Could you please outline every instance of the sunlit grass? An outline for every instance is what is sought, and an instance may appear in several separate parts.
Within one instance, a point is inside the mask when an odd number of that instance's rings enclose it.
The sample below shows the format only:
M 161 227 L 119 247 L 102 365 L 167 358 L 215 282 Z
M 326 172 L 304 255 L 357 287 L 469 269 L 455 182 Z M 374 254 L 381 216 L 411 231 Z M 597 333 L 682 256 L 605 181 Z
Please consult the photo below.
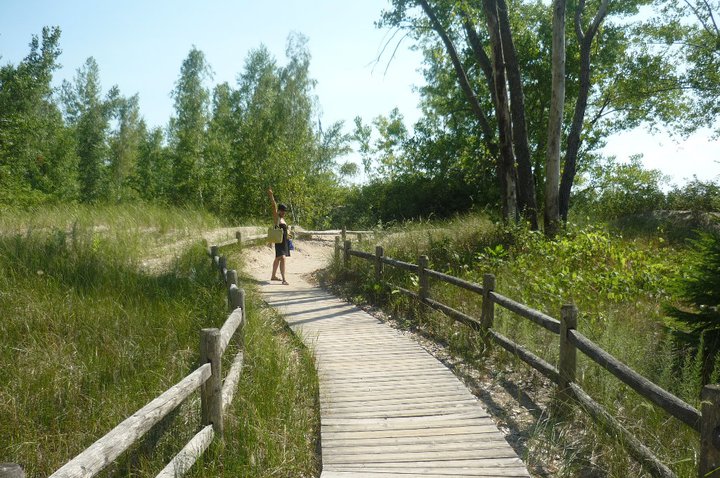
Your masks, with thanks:
M 49 475 L 141 407 L 187 375 L 197 366 L 200 328 L 221 326 L 227 316 L 226 293 L 201 241 L 191 241 L 165 269 L 145 272 L 141 266 L 150 240 L 160 244 L 199 237 L 201 230 L 222 225 L 217 219 L 204 214 L 164 208 L 135 206 L 128 208 L 75 208 L 2 213 L 0 241 L 0 337 L 0 461 L 23 464 L 28 477 Z M 250 295 L 245 358 L 246 365 L 228 422 L 226 440 L 217 442 L 195 471 L 200 476 L 268 476 L 266 469 L 278 470 L 274 476 L 303 476 L 297 471 L 317 469 L 315 443 L 317 437 L 316 380 L 311 357 L 282 327 L 277 317 L 259 307 Z M 199 399 L 195 393 L 185 404 L 105 470 L 104 476 L 155 476 L 199 428 Z M 231 346 L 224 356 L 228 364 L 238 347 Z
M 386 256 L 417 264 L 419 255 L 428 255 L 431 268 L 481 284 L 483 275 L 490 272 L 496 275 L 496 292 L 558 318 L 563 303 L 574 303 L 580 310 L 578 329 L 606 350 L 648 378 L 697 407 L 699 392 L 696 363 L 691 358 L 683 362 L 664 328 L 661 304 L 672 299 L 668 288 L 681 263 L 683 251 L 664 242 L 661 237 L 643 236 L 629 240 L 592 225 L 574 230 L 552 242 L 522 229 L 497 226 L 481 217 L 468 216 L 441 223 L 410 224 L 394 233 L 390 232 L 381 240 Z M 337 290 L 352 300 L 378 300 L 401 325 L 416 329 L 449 347 L 450 351 L 481 369 L 525 367 L 508 354 L 496 348 L 487 349 L 477 333 L 398 293 L 392 286 L 375 283 L 373 263 L 353 258 L 350 271 L 343 270 L 340 264 L 333 264 L 327 272 L 327 280 L 334 280 Z M 699 442 L 698 434 L 649 403 L 598 366 L 579 354 L 578 382 L 680 476 L 694 476 Z M 621 445 L 610 439 L 583 414 L 578 413 L 567 423 L 537 422 L 535 439 L 530 438 L 529 450 L 539 452 L 551 444 L 557 449 L 572 449 L 558 476 L 577 476 L 581 469 L 591 465 L 611 477 L 643 476 L 643 470 L 624 453 Z M 558 364 L 558 337 L 496 305 L 495 329 L 553 364 Z M 475 317 L 480 318 L 481 298 L 459 288 L 431 280 L 431 297 Z M 418 277 L 385 265 L 385 281 L 417 291 Z M 352 247 L 374 252 L 374 242 L 366 242 Z

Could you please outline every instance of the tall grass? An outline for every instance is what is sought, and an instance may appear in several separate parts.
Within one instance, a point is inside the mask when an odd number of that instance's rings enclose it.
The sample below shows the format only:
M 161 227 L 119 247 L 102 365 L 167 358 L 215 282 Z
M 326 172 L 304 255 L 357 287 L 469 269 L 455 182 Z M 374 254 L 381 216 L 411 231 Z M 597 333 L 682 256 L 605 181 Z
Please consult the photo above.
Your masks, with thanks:
M 401 232 L 388 235 L 382 242 L 387 256 L 415 263 L 419 255 L 429 255 L 431 268 L 480 283 L 484 273 L 495 273 L 499 293 L 558 318 L 562 303 L 575 303 L 581 312 L 578 329 L 606 350 L 650 379 L 697 407 L 699 388 L 697 360 L 680 355 L 663 325 L 662 302 L 671 301 L 670 282 L 679 272 L 683 249 L 670 245 L 660 237 L 638 237 L 628 240 L 594 225 L 574 230 L 552 241 L 520 228 L 499 227 L 480 217 L 469 216 L 437 224 L 410 224 Z M 680 476 L 694 476 L 699 438 L 693 431 L 653 406 L 598 366 L 580 355 L 578 382 Z M 345 295 L 356 300 L 372 300 L 382 303 L 401 324 L 417 329 L 450 347 L 451 351 L 479 368 L 501 369 L 523 367 L 518 360 L 494 348 L 488 351 L 479 336 L 471 330 L 399 294 L 390 287 L 375 283 L 372 263 L 353 258 L 350 272 L 334 264 L 327 273 Z M 592 467 L 607 477 L 644 476 L 642 471 L 623 451 L 622 446 L 610 439 L 582 413 L 577 413 L 569 423 L 556 423 L 543 419 L 536 424 L 537 437 L 529 441 L 530 452 L 544 453 L 548 440 L 560 449 L 572 449 L 558 476 L 576 476 L 580 468 Z M 497 306 L 495 329 L 557 365 L 559 347 L 557 337 Z M 431 297 L 476 317 L 480 316 L 481 298 L 455 287 L 433 281 Z M 386 280 L 391 283 L 417 291 L 417 276 L 385 266 Z M 370 242 L 355 247 L 374 249 Z
M 202 245 L 197 244 L 174 264 L 171 270 L 159 275 L 147 275 L 138 273 L 139 241 L 123 233 L 110 238 L 76 226 L 69 232 L 57 229 L 41 234 L 34 233 L 0 238 L 0 306 L 4 316 L 0 326 L 0 381 L 3 385 L 0 403 L 0 460 L 24 464 L 29 476 L 46 476 L 190 371 L 197 360 L 198 329 L 217 325 L 224 312 L 222 290 L 217 288 L 217 280 L 205 263 Z
M 161 244 L 197 236 L 204 228 L 220 226 L 219 220 L 200 212 L 136 206 L 125 208 L 106 207 L 95 210 L 83 207 L 2 213 L 0 243 L 0 385 L 0 462 L 21 463 L 29 477 L 48 475 L 197 367 L 200 328 L 221 326 L 227 315 L 224 288 L 208 259 L 202 242 L 191 244 L 164 269 L 148 272 L 141 266 L 149 243 Z M 279 321 L 258 308 L 250 297 L 245 357 L 246 367 L 235 401 L 234 414 L 228 417 L 228 439 L 215 445 L 196 472 L 200 476 L 267 476 L 267 469 L 292 470 L 284 476 L 302 476 L 296 471 L 315 469 L 316 418 L 311 357 L 281 329 Z M 154 476 L 199 428 L 199 399 L 194 396 L 104 472 L 102 476 Z M 224 356 L 229 361 L 235 353 L 229 349 Z
M 244 366 L 237 393 L 225 423 L 225 441 L 215 443 L 188 477 L 273 477 L 290 478 L 319 476 L 319 418 L 318 385 L 313 356 L 289 330 L 281 317 L 259 299 L 248 278 L 241 278 L 247 294 L 248 321 L 244 330 Z M 229 264 L 239 264 L 240 258 L 236 255 L 229 255 Z

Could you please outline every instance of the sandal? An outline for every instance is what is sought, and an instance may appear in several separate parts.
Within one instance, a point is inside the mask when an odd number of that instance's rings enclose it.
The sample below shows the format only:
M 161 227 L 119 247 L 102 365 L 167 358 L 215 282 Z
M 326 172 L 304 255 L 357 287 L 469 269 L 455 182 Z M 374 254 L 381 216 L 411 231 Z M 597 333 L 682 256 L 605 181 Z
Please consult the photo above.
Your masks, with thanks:
M 283 280 L 282 283 L 282 285 L 289 285 L 289 283 L 287 281 Z
M 275 276 L 272 276 L 271 279 L 273 281 L 280 281 L 281 279 Z

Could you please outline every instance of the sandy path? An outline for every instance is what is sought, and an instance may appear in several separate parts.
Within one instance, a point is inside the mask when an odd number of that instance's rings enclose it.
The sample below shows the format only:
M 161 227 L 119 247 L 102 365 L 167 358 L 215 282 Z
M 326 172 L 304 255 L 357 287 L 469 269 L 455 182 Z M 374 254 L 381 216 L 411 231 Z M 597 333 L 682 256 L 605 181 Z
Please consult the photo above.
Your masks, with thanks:
M 286 278 L 290 285 L 297 285 L 302 282 L 307 282 L 307 276 L 311 273 L 326 266 L 331 258 L 333 253 L 334 239 L 330 238 L 326 240 L 319 239 L 307 240 L 294 240 L 295 248 L 290 257 L 286 259 Z M 274 249 L 271 245 L 244 249 L 243 255 L 245 260 L 244 267 L 247 273 L 261 282 L 269 282 L 274 256 Z

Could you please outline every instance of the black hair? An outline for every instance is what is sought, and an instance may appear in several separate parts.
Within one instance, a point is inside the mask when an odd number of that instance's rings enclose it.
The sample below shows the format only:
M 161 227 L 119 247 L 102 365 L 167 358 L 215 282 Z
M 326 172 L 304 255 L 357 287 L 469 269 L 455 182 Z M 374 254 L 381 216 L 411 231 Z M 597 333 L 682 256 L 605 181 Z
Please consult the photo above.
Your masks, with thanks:
M 282 203 L 280 203 L 279 205 L 278 203 L 277 209 L 280 211 L 287 211 L 287 209 L 288 209 L 286 205 Z

